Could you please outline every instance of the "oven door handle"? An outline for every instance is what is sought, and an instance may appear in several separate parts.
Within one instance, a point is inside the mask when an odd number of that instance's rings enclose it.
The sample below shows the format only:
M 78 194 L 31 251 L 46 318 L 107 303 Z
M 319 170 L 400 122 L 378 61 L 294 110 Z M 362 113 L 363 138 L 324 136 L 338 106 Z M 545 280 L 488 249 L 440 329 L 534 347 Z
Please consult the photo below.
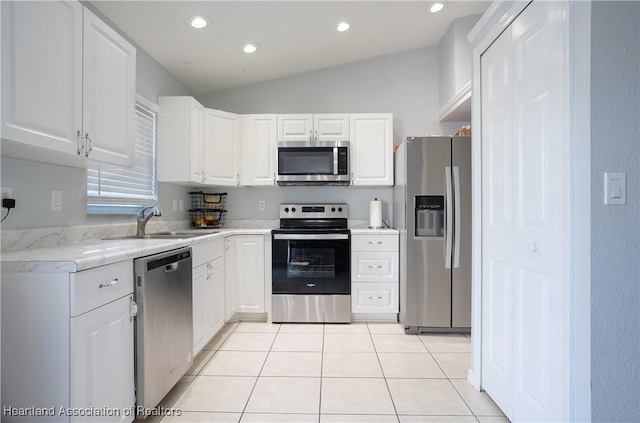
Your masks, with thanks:
M 273 239 L 276 240 L 349 240 L 349 234 L 273 234 Z

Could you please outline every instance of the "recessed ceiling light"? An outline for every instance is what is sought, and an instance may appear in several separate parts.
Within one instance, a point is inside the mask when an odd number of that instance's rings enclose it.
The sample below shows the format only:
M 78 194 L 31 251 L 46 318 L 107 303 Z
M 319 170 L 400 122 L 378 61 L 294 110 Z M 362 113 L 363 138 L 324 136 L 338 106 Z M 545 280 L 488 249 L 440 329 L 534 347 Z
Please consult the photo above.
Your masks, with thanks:
M 248 54 L 249 54 L 253 53 L 257 51 L 259 47 L 259 45 L 255 43 L 248 43 L 243 46 L 243 51 Z
M 444 3 L 439 1 L 435 1 L 437 2 L 434 2 L 430 9 L 431 14 L 432 13 L 436 13 L 442 10 L 444 6 Z
M 340 22 L 337 27 L 337 31 L 342 32 L 346 31 L 350 28 L 350 24 L 347 22 Z
M 200 29 L 205 28 L 210 22 L 211 24 L 211 20 L 209 17 L 202 15 L 197 15 L 191 17 L 187 19 L 187 23 L 192 27 L 196 29 Z

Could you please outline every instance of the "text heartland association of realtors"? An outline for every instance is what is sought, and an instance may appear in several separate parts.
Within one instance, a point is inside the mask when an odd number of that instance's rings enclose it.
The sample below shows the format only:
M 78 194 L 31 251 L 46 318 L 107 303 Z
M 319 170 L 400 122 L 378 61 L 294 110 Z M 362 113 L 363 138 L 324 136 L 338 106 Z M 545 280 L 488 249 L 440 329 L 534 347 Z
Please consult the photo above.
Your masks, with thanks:
M 142 416 L 182 416 L 182 410 L 178 409 L 161 407 L 153 408 L 146 408 L 141 406 L 124 408 L 125 409 L 106 407 L 94 407 L 76 408 L 60 406 L 61 407 L 19 407 L 3 406 L 3 415 L 15 417 L 53 417 L 57 416 L 78 417 L 106 417 L 131 416 L 135 415 Z

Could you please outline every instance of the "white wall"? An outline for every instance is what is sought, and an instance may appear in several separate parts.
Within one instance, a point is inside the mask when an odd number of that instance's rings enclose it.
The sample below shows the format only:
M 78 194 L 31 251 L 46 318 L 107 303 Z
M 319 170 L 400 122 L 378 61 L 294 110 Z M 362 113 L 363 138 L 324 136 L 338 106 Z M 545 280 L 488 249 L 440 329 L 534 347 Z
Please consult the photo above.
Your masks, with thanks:
M 616 2 L 592 2 L 591 129 L 591 172 L 592 176 L 591 235 L 591 300 L 592 414 L 592 421 L 640 421 L 640 193 L 640 2 Z M 603 206 L 603 175 L 606 171 L 625 172 L 627 176 L 627 206 Z
M 440 52 L 439 56 L 440 62 L 440 83 L 439 104 L 441 108 L 451 99 L 467 84 L 471 81 L 472 73 L 472 51 L 469 43 L 466 37 L 476 23 L 479 19 L 481 15 L 473 15 L 454 20 L 445 34 L 442 38 L 439 45 Z
M 315 71 L 202 96 L 197 99 L 206 107 L 238 113 L 289 113 L 392 112 L 394 117 L 394 144 L 398 144 L 408 136 L 439 134 L 451 129 L 441 127 L 438 121 L 439 76 L 438 72 L 438 46 L 430 46 L 404 52 Z M 392 199 L 392 188 L 326 187 L 315 187 L 304 189 L 293 187 L 270 187 L 266 188 L 237 188 L 229 191 L 228 204 L 229 218 L 255 218 L 278 219 L 277 207 L 280 202 L 298 199 L 302 201 L 326 200 L 345 201 L 350 205 L 350 218 L 368 219 L 369 201 L 376 197 L 382 198 L 389 210 Z M 257 204 L 259 199 L 267 201 L 267 210 L 258 213 Z M 385 213 L 385 219 L 391 216 Z

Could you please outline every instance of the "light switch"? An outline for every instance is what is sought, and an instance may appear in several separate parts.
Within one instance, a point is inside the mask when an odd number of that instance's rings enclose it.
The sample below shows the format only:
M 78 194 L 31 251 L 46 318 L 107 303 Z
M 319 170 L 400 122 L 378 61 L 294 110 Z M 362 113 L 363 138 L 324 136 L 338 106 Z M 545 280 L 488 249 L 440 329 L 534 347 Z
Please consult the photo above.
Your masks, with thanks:
M 605 172 L 604 177 L 604 205 L 626 205 L 626 173 L 621 173 Z

